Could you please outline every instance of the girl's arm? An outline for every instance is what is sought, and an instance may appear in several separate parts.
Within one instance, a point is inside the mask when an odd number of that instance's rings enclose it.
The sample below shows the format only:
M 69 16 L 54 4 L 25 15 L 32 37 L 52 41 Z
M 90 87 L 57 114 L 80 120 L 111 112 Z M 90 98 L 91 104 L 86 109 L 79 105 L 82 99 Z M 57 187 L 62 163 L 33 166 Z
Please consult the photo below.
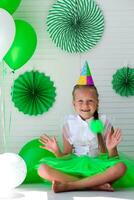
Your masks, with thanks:
M 60 147 L 58 150 L 55 155 L 58 157 L 62 157 L 63 156 L 71 153 L 73 148 L 72 146 L 67 140 L 63 134 L 63 152 L 61 152 Z
M 41 148 L 46 149 L 54 153 L 56 157 L 61 157 L 71 153 L 73 148 L 73 147 L 69 142 L 67 138 L 68 138 L 69 131 L 68 126 L 64 126 L 63 129 L 63 153 L 60 149 L 57 142 L 55 137 L 50 138 L 49 136 L 45 135 L 45 134 L 41 136 L 39 141 L 44 145 L 42 146 L 41 147 Z
M 109 157 L 111 157 L 118 156 L 117 145 L 120 143 L 121 139 L 121 130 L 118 128 L 114 130 L 112 126 L 111 132 L 108 133 L 106 140 L 106 144 L 108 151 Z

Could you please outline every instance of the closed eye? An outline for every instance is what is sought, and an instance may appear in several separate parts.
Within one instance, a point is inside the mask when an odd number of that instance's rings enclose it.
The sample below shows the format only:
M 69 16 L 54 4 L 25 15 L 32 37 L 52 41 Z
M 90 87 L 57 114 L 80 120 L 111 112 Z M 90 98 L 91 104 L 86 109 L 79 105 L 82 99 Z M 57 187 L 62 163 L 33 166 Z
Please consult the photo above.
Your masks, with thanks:
M 80 100 L 78 100 L 79 105 L 80 104 L 85 104 L 83 103 L 90 104 L 94 102 L 95 101 L 91 99 L 86 101 Z
M 82 103 L 83 103 L 83 100 L 80 100 L 77 102 Z
M 89 103 L 94 101 L 91 99 L 87 101 L 89 102 Z

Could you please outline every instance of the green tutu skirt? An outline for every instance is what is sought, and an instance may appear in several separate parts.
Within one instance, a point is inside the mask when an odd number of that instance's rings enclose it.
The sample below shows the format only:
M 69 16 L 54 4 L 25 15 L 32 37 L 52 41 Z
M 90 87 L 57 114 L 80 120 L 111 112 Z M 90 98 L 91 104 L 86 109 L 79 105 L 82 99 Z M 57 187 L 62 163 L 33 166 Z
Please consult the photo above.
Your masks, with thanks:
M 113 185 L 114 188 L 121 188 L 134 187 L 134 160 L 131 159 L 127 156 L 121 153 L 119 157 L 114 157 L 110 158 L 109 159 L 107 154 L 101 154 L 100 156 L 96 157 L 95 158 L 84 155 L 80 156 L 78 156 L 74 154 L 69 154 L 69 155 L 57 158 L 58 157 L 46 157 L 40 160 L 38 166 L 38 168 L 40 164 L 45 164 L 64 173 L 75 176 L 75 177 L 82 178 L 93 176 L 93 175 L 104 172 L 106 169 L 110 167 L 115 165 L 117 163 L 122 162 L 127 166 L 127 170 L 124 176 L 117 180 Z

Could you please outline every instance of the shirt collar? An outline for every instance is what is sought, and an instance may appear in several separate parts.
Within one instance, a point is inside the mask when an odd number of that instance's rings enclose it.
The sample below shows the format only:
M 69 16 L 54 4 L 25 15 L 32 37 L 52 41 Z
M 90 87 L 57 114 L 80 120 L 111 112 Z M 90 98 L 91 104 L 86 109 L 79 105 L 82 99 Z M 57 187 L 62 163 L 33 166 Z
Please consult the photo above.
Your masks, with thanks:
M 88 124 L 89 124 L 89 122 L 93 119 L 95 118 L 92 117 L 86 120 L 84 120 L 78 115 L 77 114 L 77 119 L 81 122 Z

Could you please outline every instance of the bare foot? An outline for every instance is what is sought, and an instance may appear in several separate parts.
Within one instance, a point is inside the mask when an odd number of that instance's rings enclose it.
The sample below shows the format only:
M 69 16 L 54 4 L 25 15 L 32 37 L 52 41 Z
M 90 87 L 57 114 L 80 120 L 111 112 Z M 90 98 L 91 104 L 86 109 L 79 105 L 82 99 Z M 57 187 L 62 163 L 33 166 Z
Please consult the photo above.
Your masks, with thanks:
M 57 181 L 53 181 L 52 184 L 52 189 L 55 193 L 69 191 L 69 190 L 66 183 L 61 183 Z M 108 191 L 113 192 L 114 190 L 112 186 L 108 183 L 105 183 L 105 184 L 93 187 L 88 189 L 88 188 L 83 189 L 86 190 L 93 190 L 104 191 Z M 71 188 L 70 190 L 72 190 Z M 83 190 L 82 188 L 81 190 Z
M 108 191 L 113 192 L 114 190 L 114 189 L 109 183 L 105 183 L 105 184 L 93 187 L 93 188 L 90 189 L 93 190 L 98 190 L 101 191 L 99 190 L 104 191 Z
M 55 193 L 60 192 L 62 192 L 67 191 L 66 184 L 61 183 L 57 181 L 52 181 L 52 189 Z

